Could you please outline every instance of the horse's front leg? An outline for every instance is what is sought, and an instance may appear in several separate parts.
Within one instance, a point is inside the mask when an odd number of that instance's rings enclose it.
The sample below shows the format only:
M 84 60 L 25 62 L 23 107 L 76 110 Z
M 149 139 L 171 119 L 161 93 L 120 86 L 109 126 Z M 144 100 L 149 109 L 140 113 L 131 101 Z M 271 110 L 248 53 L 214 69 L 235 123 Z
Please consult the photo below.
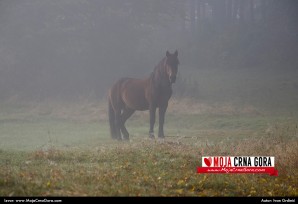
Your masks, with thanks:
M 150 119 L 150 126 L 149 133 L 149 137 L 153 139 L 154 137 L 155 139 L 154 132 L 155 116 L 156 112 L 156 107 L 155 105 L 151 105 L 149 109 Z
M 165 103 L 165 104 L 159 107 L 159 128 L 158 137 L 160 138 L 164 138 L 164 132 L 163 127 L 164 125 L 165 115 L 168 105 L 168 103 Z

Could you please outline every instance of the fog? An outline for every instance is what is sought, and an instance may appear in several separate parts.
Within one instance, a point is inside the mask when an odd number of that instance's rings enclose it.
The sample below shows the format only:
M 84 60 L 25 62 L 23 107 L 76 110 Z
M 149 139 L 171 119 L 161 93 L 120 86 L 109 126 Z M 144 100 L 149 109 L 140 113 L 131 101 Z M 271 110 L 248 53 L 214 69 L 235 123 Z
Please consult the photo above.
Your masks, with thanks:
M 31 201 L 29 196 L 42 197 L 49 202 L 57 197 L 61 202 L 72 196 L 131 196 L 159 196 L 226 197 L 236 195 L 240 197 L 279 196 L 286 197 L 297 196 L 298 174 L 298 0 L 0 0 L 0 197 L 4 196 L 4 202 Z M 161 91 L 152 90 L 158 98 L 151 104 L 151 111 L 137 111 L 124 123 L 126 118 L 132 114 L 132 109 L 118 102 L 109 105 L 107 98 L 109 88 L 121 77 L 141 78 L 150 76 L 155 67 L 166 55 L 167 51 L 173 53 L 178 50 L 179 67 L 176 82 L 172 85 L 173 93 L 168 103 L 164 103 L 170 91 L 167 83 L 152 83 L 156 87 L 160 87 Z M 246 155 L 264 159 L 274 157 L 275 165 L 259 165 L 257 169 L 241 165 L 238 172 L 231 165 L 224 173 L 249 173 L 248 175 L 235 176 L 198 174 L 200 166 L 207 166 L 206 158 L 230 158 L 228 155 L 246 159 Z M 143 107 L 134 101 L 129 103 L 143 108 L 148 104 L 140 97 Z M 152 75 L 151 82 L 161 78 L 158 73 Z M 127 90 L 125 102 L 132 94 Z M 121 131 L 124 141 L 117 140 Z M 115 105 L 122 107 L 121 116 Z M 257 176 L 250 173 L 264 173 Z M 156 104 L 159 110 L 154 113 Z M 168 64 L 177 62 L 176 58 Z M 289 202 L 293 199 L 281 199 Z M 167 93 L 161 98 L 160 93 Z M 55 196 L 48 199 L 44 196 Z M 278 179 L 273 179 L 278 174 Z
M 101 98 L 105 97 L 107 90 L 115 80 L 123 76 L 142 77 L 149 75 L 160 60 L 164 57 L 167 50 L 171 52 L 178 49 L 180 62 L 179 73 L 179 78 L 176 85 L 176 96 L 190 96 L 199 98 L 204 96 L 203 91 L 191 92 L 202 85 L 194 73 L 199 73 L 205 70 L 210 78 L 205 79 L 205 86 L 214 86 L 214 79 L 220 79 L 213 70 L 222 70 L 221 73 L 236 73 L 232 70 L 246 70 L 242 72 L 249 76 L 250 70 L 258 77 L 258 72 L 273 75 L 279 75 L 283 72 L 297 73 L 298 66 L 298 23 L 298 2 L 294 0 L 186 0 L 56 0 L 0 0 L 0 101 L 15 97 L 19 99 L 34 100 L 40 101 L 52 98 L 65 99 L 75 99 L 80 96 Z M 291 83 L 291 90 L 297 90 L 298 84 L 294 79 Z M 221 101 L 221 96 L 215 99 Z

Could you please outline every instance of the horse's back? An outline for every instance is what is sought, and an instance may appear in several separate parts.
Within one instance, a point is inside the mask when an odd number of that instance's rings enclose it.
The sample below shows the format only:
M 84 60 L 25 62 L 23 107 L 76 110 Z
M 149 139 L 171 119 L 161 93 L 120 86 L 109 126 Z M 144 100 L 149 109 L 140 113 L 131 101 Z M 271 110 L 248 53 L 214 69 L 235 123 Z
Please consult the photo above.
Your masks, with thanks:
M 123 91 L 123 87 L 124 87 L 126 83 L 134 80 L 138 80 L 136 79 L 127 77 L 123 77 L 119 79 L 112 85 L 112 86 L 109 90 L 109 97 L 112 97 L 113 95 L 118 96 L 122 93 L 120 92 Z

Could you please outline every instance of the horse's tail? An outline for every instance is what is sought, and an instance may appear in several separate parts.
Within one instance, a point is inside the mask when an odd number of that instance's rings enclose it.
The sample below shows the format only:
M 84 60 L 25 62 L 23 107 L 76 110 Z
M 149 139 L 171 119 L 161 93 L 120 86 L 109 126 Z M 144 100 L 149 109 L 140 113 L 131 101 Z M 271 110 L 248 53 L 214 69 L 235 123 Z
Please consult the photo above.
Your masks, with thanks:
M 112 139 L 116 139 L 115 130 L 116 129 L 115 124 L 115 114 L 114 110 L 112 106 L 111 100 L 109 97 L 108 104 L 108 112 L 109 120 L 110 128 L 110 132 Z

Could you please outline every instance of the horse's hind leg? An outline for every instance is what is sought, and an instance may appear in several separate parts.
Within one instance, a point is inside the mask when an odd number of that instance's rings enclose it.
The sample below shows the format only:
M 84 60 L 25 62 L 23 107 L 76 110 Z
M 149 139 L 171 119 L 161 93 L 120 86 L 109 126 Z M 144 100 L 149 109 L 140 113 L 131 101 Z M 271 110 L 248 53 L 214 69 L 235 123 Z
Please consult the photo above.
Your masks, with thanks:
M 116 139 L 121 140 L 122 140 L 121 133 L 120 134 L 121 122 L 121 110 L 117 110 L 116 112 L 115 110 L 115 129 Z
M 135 112 L 135 110 L 127 108 L 125 108 L 122 113 L 121 116 L 121 126 L 120 126 L 123 137 L 123 139 L 129 140 L 129 134 L 125 126 L 125 123 L 128 118 L 132 116 L 131 115 Z

